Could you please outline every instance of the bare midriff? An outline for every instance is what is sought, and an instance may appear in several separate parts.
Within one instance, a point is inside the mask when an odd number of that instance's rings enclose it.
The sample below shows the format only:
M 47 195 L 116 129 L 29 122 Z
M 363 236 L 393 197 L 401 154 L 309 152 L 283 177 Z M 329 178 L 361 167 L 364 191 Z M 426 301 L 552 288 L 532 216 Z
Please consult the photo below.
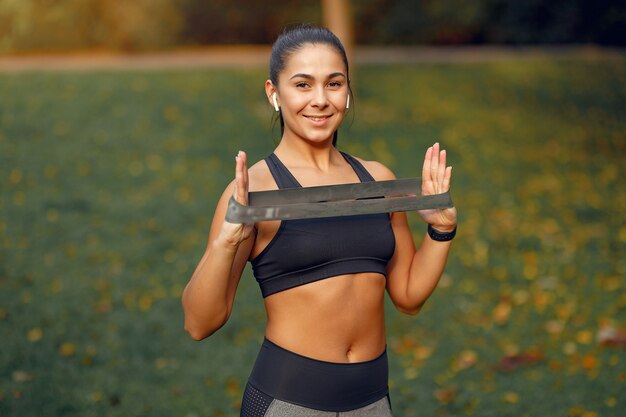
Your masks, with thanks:
M 384 351 L 386 342 L 384 307 L 385 277 L 377 273 L 359 273 L 332 277 L 276 293 L 265 298 L 265 302 L 268 318 L 266 336 L 269 340 L 285 349 L 304 356 L 322 361 L 342 363 L 352 363 L 368 361 L 377 358 Z

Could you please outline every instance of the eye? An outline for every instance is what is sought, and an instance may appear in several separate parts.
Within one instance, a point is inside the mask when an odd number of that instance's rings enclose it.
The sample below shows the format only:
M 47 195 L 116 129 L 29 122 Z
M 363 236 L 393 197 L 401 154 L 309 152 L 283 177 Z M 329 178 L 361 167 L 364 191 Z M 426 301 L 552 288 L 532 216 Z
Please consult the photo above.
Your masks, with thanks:
M 299 82 L 294 85 L 298 88 L 307 88 L 308 86 L 309 85 L 305 82 Z
M 330 87 L 340 87 L 342 86 L 342 82 L 340 81 L 332 81 L 328 83 L 329 88 Z

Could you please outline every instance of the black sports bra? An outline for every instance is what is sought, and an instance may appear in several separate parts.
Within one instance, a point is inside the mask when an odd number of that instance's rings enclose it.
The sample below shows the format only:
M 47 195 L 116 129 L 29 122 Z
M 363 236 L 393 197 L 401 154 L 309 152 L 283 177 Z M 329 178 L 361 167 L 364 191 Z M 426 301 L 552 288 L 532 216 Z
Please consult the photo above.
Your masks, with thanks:
M 251 261 L 254 275 L 260 286 L 263 297 L 298 286 L 339 275 L 368 272 L 380 273 L 386 276 L 386 267 L 395 250 L 395 239 L 388 213 L 379 214 L 346 216 L 315 219 L 287 220 L 282 221 L 276 234 L 264 250 Z M 279 188 L 296 188 L 302 187 L 275 154 L 270 154 L 265 160 Z M 356 159 L 342 152 L 345 159 L 351 165 L 361 182 L 375 180 Z

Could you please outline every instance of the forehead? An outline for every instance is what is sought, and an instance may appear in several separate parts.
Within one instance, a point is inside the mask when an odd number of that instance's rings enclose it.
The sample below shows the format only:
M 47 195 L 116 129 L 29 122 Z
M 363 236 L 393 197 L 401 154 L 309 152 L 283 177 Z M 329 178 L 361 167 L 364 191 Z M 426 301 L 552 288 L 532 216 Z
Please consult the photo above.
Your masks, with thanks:
M 346 69 L 340 52 L 335 48 L 329 45 L 323 44 L 312 44 L 308 43 L 290 55 L 280 76 L 285 76 L 290 77 L 295 74 L 300 73 L 315 75 L 326 75 L 332 73 L 339 72 L 346 73 Z

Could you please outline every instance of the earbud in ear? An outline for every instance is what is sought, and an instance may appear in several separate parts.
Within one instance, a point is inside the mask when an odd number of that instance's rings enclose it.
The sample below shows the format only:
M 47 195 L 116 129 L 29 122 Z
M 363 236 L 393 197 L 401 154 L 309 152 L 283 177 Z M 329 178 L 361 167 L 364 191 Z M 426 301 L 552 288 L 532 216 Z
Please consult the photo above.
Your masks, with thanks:
M 350 103 L 350 96 L 348 93 L 346 104 L 346 109 L 349 109 Z
M 275 110 L 277 113 L 280 110 L 277 102 L 276 93 L 274 92 L 272 96 L 272 98 Z

